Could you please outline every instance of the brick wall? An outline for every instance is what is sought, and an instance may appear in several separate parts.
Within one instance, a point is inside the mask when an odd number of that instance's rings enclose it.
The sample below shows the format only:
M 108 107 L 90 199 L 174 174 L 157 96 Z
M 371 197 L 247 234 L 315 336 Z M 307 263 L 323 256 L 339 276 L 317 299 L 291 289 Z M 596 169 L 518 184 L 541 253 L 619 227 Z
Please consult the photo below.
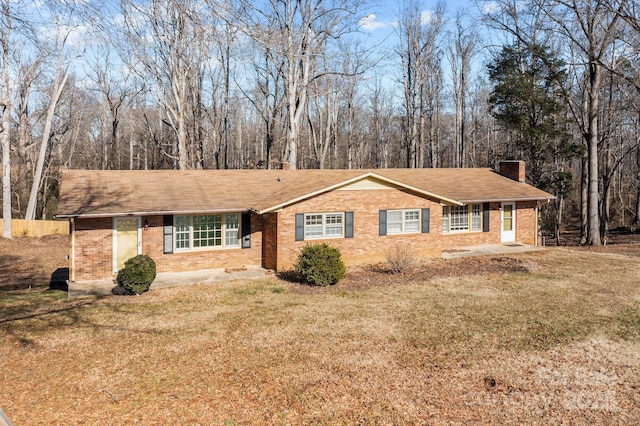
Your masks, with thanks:
M 162 216 L 151 216 L 143 218 L 148 220 L 149 224 L 158 226 L 151 226 L 146 230 L 142 232 L 142 253 L 150 256 L 156 262 L 157 272 L 181 272 L 195 270 L 226 268 L 240 268 L 248 266 L 260 266 L 262 254 L 262 221 L 259 215 L 251 213 L 251 248 L 247 249 L 238 248 L 224 249 L 207 249 L 176 252 L 169 254 L 163 254 L 163 237 Z
M 301 249 L 306 243 L 325 242 L 339 248 L 347 265 L 375 263 L 386 259 L 386 251 L 396 243 L 409 244 L 419 257 L 427 257 L 440 256 L 443 250 L 464 246 L 484 244 L 499 244 L 501 240 L 500 202 L 490 203 L 490 231 L 442 234 L 442 207 L 439 201 L 422 198 L 403 190 L 386 189 L 384 190 L 357 190 L 335 191 L 320 195 L 288 207 L 278 214 L 277 226 L 279 230 L 277 242 L 277 270 L 286 270 L 291 268 Z M 303 241 L 295 241 L 295 213 L 332 212 L 338 211 L 354 211 L 354 239 L 340 238 Z M 431 220 L 430 225 L 430 233 L 424 233 L 378 236 L 379 210 L 406 209 L 411 208 L 429 208 Z M 529 235 L 533 232 L 526 227 L 535 228 L 534 215 L 525 213 L 521 215 L 517 210 L 517 234 L 522 233 L 527 243 L 531 243 Z
M 538 226 L 537 225 L 537 210 L 535 201 L 529 201 L 527 202 L 521 202 L 517 203 L 516 220 L 516 238 L 517 242 L 525 244 L 536 245 L 537 241 Z
M 142 216 L 141 223 L 149 222 L 149 228 L 142 231 L 142 253 L 151 256 L 156 263 L 158 272 L 176 272 L 220 268 L 238 268 L 248 266 L 260 266 L 281 271 L 290 269 L 298 256 L 300 249 L 308 242 L 326 242 L 340 249 L 347 265 L 370 264 L 386 260 L 386 250 L 396 244 L 409 244 L 419 257 L 440 256 L 443 250 L 482 244 L 499 244 L 501 239 L 500 202 L 490 203 L 490 232 L 442 233 L 442 208 L 439 201 L 422 198 L 403 190 L 386 189 L 382 190 L 356 190 L 334 191 L 314 197 L 288 207 L 277 213 L 270 213 L 265 217 L 251 213 L 251 249 L 204 250 L 163 254 L 163 237 L 162 216 Z M 113 247 L 113 218 L 87 219 L 76 218 L 75 223 L 75 280 L 83 280 L 112 277 Z M 295 242 L 295 213 L 334 212 L 354 211 L 354 238 L 341 238 Z M 412 208 L 430 208 L 430 233 L 378 236 L 379 210 L 406 209 Z M 516 220 L 516 240 L 521 243 L 536 244 L 537 227 L 535 202 L 517 203 Z
M 75 241 L 75 280 L 84 280 L 108 277 L 112 276 L 113 262 L 113 218 L 76 218 L 74 235 Z
M 163 216 L 141 216 L 141 224 L 147 222 L 150 226 L 142 232 L 142 254 L 148 255 L 156 262 L 157 272 L 180 272 L 194 270 L 225 268 L 240 268 L 248 266 L 260 266 L 262 262 L 262 217 L 252 212 L 251 217 L 251 248 L 245 249 L 240 248 L 228 249 L 195 250 L 170 254 L 163 254 Z M 77 218 L 75 230 L 76 249 L 75 264 L 75 277 L 76 281 L 113 277 L 113 218 L 89 219 Z

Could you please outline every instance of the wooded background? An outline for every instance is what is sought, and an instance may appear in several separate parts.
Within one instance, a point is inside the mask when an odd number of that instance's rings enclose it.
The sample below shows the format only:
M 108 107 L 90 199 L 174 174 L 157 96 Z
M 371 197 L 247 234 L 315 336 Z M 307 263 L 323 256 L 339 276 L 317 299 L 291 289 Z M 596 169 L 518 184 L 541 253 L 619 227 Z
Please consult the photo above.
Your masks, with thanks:
M 528 181 L 558 197 L 545 212 L 544 229 L 556 233 L 565 225 L 581 229 L 581 243 L 599 245 L 606 240 L 610 227 L 637 226 L 640 216 L 640 7 L 636 1 L 505 0 L 470 2 L 463 8 L 447 9 L 446 2 L 430 3 L 409 0 L 385 8 L 390 14 L 387 31 L 372 5 L 360 0 L 262 0 L 37 1 L 0 0 L 0 141 L 3 157 L 3 218 L 49 218 L 55 215 L 60 172 L 62 168 L 113 169 L 173 169 L 272 168 L 286 161 L 294 168 L 494 167 L 500 159 L 526 160 Z M 4 220 L 3 237 L 11 236 L 10 221 Z

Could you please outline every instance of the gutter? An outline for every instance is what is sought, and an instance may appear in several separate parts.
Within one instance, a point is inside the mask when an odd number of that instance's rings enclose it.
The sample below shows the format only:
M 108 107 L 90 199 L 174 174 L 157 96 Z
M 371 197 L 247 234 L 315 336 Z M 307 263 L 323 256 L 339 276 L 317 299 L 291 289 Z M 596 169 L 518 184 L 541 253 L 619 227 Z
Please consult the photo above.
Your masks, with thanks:
M 514 201 L 518 202 L 525 201 L 537 201 L 542 205 L 547 203 L 556 198 L 555 196 L 545 197 L 546 198 L 538 197 L 524 197 L 520 198 L 506 197 L 497 198 L 479 199 L 468 199 L 458 200 L 462 203 L 468 204 L 470 203 L 493 202 Z
M 70 219 L 75 218 L 101 218 L 116 217 L 139 216 L 164 215 L 171 214 L 171 215 L 217 213 L 223 213 L 244 212 L 252 210 L 252 209 L 244 207 L 242 208 L 208 209 L 204 210 L 187 210 L 165 211 L 147 211 L 125 212 L 121 212 L 99 213 L 95 214 L 91 213 L 85 214 L 80 213 L 74 214 L 59 214 L 54 217 L 56 218 L 66 218 Z

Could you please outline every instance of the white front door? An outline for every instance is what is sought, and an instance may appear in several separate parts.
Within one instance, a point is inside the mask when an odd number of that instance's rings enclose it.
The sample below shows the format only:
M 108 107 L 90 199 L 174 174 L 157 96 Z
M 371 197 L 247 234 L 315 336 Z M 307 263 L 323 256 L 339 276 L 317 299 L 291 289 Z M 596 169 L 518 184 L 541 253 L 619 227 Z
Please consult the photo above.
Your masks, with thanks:
M 503 202 L 501 210 L 501 240 L 503 243 L 508 242 L 516 242 L 516 210 L 514 202 Z
M 141 237 L 140 218 L 132 217 L 114 218 L 113 235 L 113 272 L 117 273 L 119 269 L 123 267 L 125 262 L 129 259 L 141 253 Z

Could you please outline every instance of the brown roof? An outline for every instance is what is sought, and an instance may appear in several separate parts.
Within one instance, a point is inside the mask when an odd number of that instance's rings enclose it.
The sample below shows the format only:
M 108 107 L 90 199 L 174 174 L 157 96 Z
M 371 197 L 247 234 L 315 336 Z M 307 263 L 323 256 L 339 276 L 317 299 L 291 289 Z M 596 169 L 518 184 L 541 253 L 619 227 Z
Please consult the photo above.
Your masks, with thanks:
M 365 170 L 189 170 L 117 171 L 63 170 L 57 217 L 70 217 L 85 216 L 90 217 L 147 214 L 193 213 L 254 210 L 260 213 L 272 211 L 298 201 L 368 177 L 449 203 L 458 204 L 473 202 L 500 201 L 547 200 L 553 196 L 532 186 L 509 179 L 487 168 L 479 169 L 387 169 Z

